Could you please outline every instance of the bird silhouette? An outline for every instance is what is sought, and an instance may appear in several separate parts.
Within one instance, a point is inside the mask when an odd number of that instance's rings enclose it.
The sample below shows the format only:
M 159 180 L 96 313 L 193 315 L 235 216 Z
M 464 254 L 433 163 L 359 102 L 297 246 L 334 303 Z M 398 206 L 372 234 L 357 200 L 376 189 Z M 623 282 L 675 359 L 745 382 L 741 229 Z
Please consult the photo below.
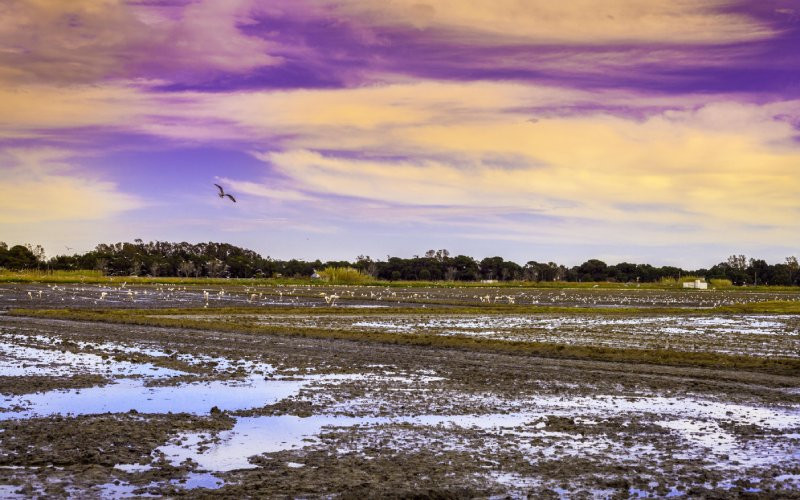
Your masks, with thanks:
M 220 198 L 227 197 L 236 204 L 236 200 L 233 195 L 224 192 L 223 187 L 217 184 L 213 184 L 218 188 L 219 192 L 218 195 Z

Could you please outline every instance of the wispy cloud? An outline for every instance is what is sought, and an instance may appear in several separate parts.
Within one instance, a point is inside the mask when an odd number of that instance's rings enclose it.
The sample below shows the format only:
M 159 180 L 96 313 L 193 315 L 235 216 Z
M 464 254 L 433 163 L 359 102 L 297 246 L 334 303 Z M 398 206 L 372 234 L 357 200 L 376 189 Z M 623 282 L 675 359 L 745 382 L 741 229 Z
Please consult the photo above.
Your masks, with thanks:
M 215 176 L 246 201 L 220 210 L 203 194 L 148 208 L 148 217 L 161 210 L 157 231 L 204 235 L 223 226 L 227 236 L 266 227 L 289 234 L 293 227 L 363 228 L 398 234 L 411 227 L 472 241 L 482 235 L 520 242 L 600 243 L 605 235 L 623 233 L 619 241 L 635 245 L 638 234 L 653 244 L 666 245 L 677 237 L 695 244 L 744 241 L 757 231 L 759 240 L 778 247 L 798 231 L 800 90 L 794 85 L 800 29 L 783 6 L 723 0 L 589 1 L 504 0 L 472 2 L 449 0 L 275 0 L 90 1 L 12 0 L 0 4 L 0 210 L 5 227 L 27 222 L 112 220 L 146 204 L 145 181 L 129 192 L 114 181 L 103 161 L 120 150 L 172 150 L 170 161 L 137 163 L 143 174 L 164 179 L 173 161 L 185 154 L 177 181 L 208 188 Z M 200 148 L 237 153 L 222 157 L 238 163 L 206 162 L 190 149 Z M 92 155 L 91 169 L 81 155 Z M 201 222 L 183 224 L 190 215 Z
M 202 0 L 174 3 L 129 2 L 121 0 L 73 0 L 66 2 L 58 0 L 10 0 L 0 5 L 0 45 L 6 49 L 0 52 L 0 81 L 22 83 L 52 82 L 69 83 L 102 81 L 109 78 L 166 77 L 179 80 L 191 75 L 207 75 L 216 71 L 236 73 L 280 62 L 280 58 L 270 54 L 272 47 L 265 39 L 246 35 L 239 27 L 252 22 L 253 2 L 242 0 L 224 1 Z
M 247 195 L 281 201 L 308 201 L 313 199 L 313 198 L 286 185 L 271 185 L 256 182 L 239 180 L 222 177 L 218 177 L 219 180 L 229 186 L 237 193 L 243 193 Z
M 391 84 L 344 90 L 256 91 L 206 94 L 197 92 L 161 95 L 143 87 L 107 86 L 62 95 L 50 89 L 50 111 L 17 105 L 8 127 L 25 123 L 30 130 L 66 127 L 73 118 L 81 124 L 104 125 L 175 141 L 189 138 L 252 150 L 265 162 L 265 182 L 254 179 L 226 179 L 238 192 L 279 201 L 308 202 L 319 196 L 351 197 L 398 205 L 479 207 L 544 212 L 554 216 L 592 220 L 595 225 L 610 220 L 668 225 L 694 223 L 713 231 L 755 218 L 786 228 L 797 227 L 796 193 L 800 186 L 794 171 L 800 159 L 792 116 L 800 116 L 800 100 L 751 104 L 732 101 L 728 96 L 651 97 L 623 91 L 611 91 L 601 94 L 554 87 L 492 82 L 450 83 L 429 81 Z M 675 211 L 627 210 L 623 207 L 657 203 L 676 207 Z
M 491 2 L 464 2 L 457 0 L 399 0 L 388 2 L 377 0 L 358 0 L 338 1 L 316 0 L 316 4 L 322 4 L 348 17 L 353 16 L 373 26 L 383 27 L 404 26 L 428 32 L 435 36 L 481 45 L 504 43 L 543 43 L 595 44 L 637 42 L 714 44 L 747 41 L 772 36 L 775 32 L 770 26 L 749 16 L 727 10 L 731 2 L 720 0 L 700 2 L 688 0 L 652 0 L 645 2 L 630 0 L 553 2 L 546 0 L 498 0 Z
M 37 148 L 25 150 L 19 149 L 6 149 L 0 153 L 3 169 L 3 181 L 0 185 L 0 224 L 26 224 L 42 222 L 96 220 L 108 219 L 130 210 L 143 207 L 146 203 L 137 196 L 122 192 L 115 183 L 98 179 L 91 175 L 83 174 L 73 165 L 74 155 L 69 151 Z

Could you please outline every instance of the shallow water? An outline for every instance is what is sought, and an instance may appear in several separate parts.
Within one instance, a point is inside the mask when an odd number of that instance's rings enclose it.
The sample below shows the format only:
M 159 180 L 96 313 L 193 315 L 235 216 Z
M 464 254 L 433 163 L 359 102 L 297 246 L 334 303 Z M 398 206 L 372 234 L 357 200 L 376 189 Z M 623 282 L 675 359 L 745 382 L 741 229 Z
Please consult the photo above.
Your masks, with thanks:
M 20 376 L 25 375 L 68 375 L 80 373 L 92 373 L 113 376 L 133 376 L 140 375 L 160 378 L 186 374 L 182 371 L 157 367 L 148 363 L 133 363 L 112 359 L 121 354 L 138 354 L 154 358 L 166 359 L 170 358 L 192 366 L 203 365 L 221 373 L 239 370 L 247 373 L 268 374 L 274 372 L 274 367 L 264 362 L 240 359 L 235 361 L 224 357 L 206 355 L 195 353 L 190 354 L 166 350 L 161 346 L 152 343 L 132 342 L 104 342 L 69 341 L 70 348 L 89 352 L 72 353 L 64 349 L 61 344 L 66 340 L 58 335 L 40 335 L 24 327 L 11 329 L 0 328 L 0 375 Z
M 333 453 L 362 453 L 367 459 L 378 450 L 415 451 L 438 441 L 444 450 L 455 450 L 491 458 L 501 446 L 513 446 L 529 462 L 576 457 L 602 462 L 663 464 L 679 458 L 723 468 L 728 477 L 749 477 L 747 467 L 768 468 L 800 460 L 797 432 L 800 427 L 800 408 L 726 403 L 711 399 L 652 396 L 653 392 L 635 392 L 644 396 L 597 395 L 593 396 L 549 395 L 513 397 L 502 393 L 479 393 L 451 388 L 446 396 L 435 391 L 448 387 L 435 371 L 410 371 L 386 361 L 364 367 L 375 375 L 316 375 L 285 379 L 251 375 L 256 370 L 275 371 L 267 364 L 201 356 L 178 357 L 189 364 L 213 361 L 227 367 L 243 367 L 251 376 L 243 380 L 187 383 L 175 386 L 145 387 L 155 377 L 173 376 L 182 372 L 158 369 L 152 365 L 117 362 L 92 354 L 74 354 L 26 346 L 56 346 L 56 340 L 32 335 L 4 335 L 0 344 L 0 374 L 24 375 L 90 373 L 112 374 L 122 378 L 104 387 L 55 391 L 7 398 L 2 404 L 7 407 L 22 406 L 22 410 L 0 414 L 0 419 L 124 412 L 134 409 L 141 413 L 186 412 L 205 415 L 214 407 L 232 411 L 260 407 L 297 395 L 310 402 L 322 401 L 323 413 L 305 418 L 294 416 L 237 417 L 233 430 L 218 433 L 219 443 L 209 442 L 210 432 L 184 434 L 158 448 L 175 464 L 192 458 L 201 469 L 170 483 L 180 488 L 217 488 L 223 485 L 215 473 L 256 467 L 247 458 L 271 452 L 297 450 L 310 446 L 336 446 Z M 174 354 L 148 343 L 76 342 L 77 347 L 111 353 L 118 351 L 161 357 Z M 628 419 L 659 428 L 653 436 L 668 436 L 659 444 L 652 444 L 644 437 L 631 443 L 624 437 Z M 545 424 L 552 415 L 570 417 L 585 430 L 594 425 L 606 425 L 601 432 L 552 429 Z M 414 397 L 447 399 L 435 405 L 399 406 L 396 391 L 409 391 Z M 103 497 L 126 497 L 139 487 L 124 483 L 119 485 L 102 485 Z M 727 423 L 754 424 L 760 429 L 778 431 L 741 438 Z M 710 318 L 695 323 L 697 328 L 733 328 L 728 318 Z M 281 457 L 281 465 L 292 469 L 312 466 L 303 464 L 303 454 Z M 522 487 L 532 478 L 507 474 L 498 476 L 496 481 Z M 494 412 L 481 415 L 455 414 L 483 406 L 493 397 L 497 404 L 484 406 Z M 782 319 L 762 318 L 752 326 L 759 329 L 775 328 Z M 118 464 L 116 469 L 134 474 L 146 471 L 145 466 Z M 357 383 L 338 393 L 334 384 L 374 380 L 381 384 Z M 614 326 L 642 325 L 623 317 Z M 337 442 L 325 432 L 330 430 L 347 437 Z M 607 388 L 583 393 L 621 393 Z M 622 423 L 604 424 L 603 419 L 618 417 Z M 445 415 L 421 415 L 414 413 L 444 411 Z M 587 387 L 595 387 L 593 374 Z
M 581 416 L 584 423 L 592 425 L 585 417 L 590 416 L 606 418 L 630 414 L 651 415 L 658 420 L 657 425 L 680 434 L 687 440 L 686 458 L 695 458 L 706 454 L 727 455 L 747 465 L 766 465 L 787 459 L 783 454 L 776 455 L 771 447 L 740 448 L 734 436 L 720 428 L 715 419 L 721 418 L 742 423 L 758 421 L 761 426 L 778 429 L 800 426 L 800 411 L 793 409 L 784 410 L 669 398 L 642 398 L 632 402 L 625 398 L 570 398 L 544 397 L 531 399 L 526 406 L 537 409 L 526 413 L 476 415 L 429 415 L 398 417 L 349 417 L 330 415 L 317 415 L 305 418 L 292 416 L 239 417 L 233 429 L 219 434 L 220 441 L 201 453 L 196 450 L 205 433 L 185 434 L 181 445 L 170 444 L 160 448 L 175 465 L 192 458 L 202 469 L 218 472 L 257 467 L 247 460 L 251 456 L 303 447 L 318 442 L 319 433 L 326 427 L 362 429 L 384 424 L 407 424 L 442 428 L 455 427 L 511 433 L 521 437 L 551 437 L 557 445 L 559 454 L 569 454 L 572 447 L 577 455 L 613 445 L 608 439 L 600 437 L 575 439 L 568 434 L 543 430 L 545 417 L 549 415 L 576 417 Z M 618 452 L 635 457 L 635 450 L 619 448 Z M 540 446 L 528 451 L 540 451 Z
M 442 379 L 421 373 L 410 377 L 390 374 L 383 376 L 367 376 L 359 374 L 325 374 L 291 378 L 254 376 L 241 380 L 220 380 L 160 386 L 146 386 L 148 379 L 136 378 L 122 378 L 108 385 L 79 389 L 59 390 L 5 397 L 1 405 L 6 408 L 24 408 L 18 411 L 0 412 L 0 420 L 40 417 L 53 415 L 74 416 L 108 413 L 123 413 L 135 410 L 140 413 L 175 413 L 208 414 L 214 406 L 221 411 L 234 411 L 262 407 L 297 394 L 301 389 L 314 383 L 321 384 L 361 380 L 377 380 L 402 383 L 411 381 L 425 383 Z
M 141 413 L 178 413 L 207 414 L 214 406 L 224 411 L 233 411 L 267 405 L 297 393 L 309 381 L 285 380 L 266 380 L 260 377 L 251 377 L 244 381 L 217 381 L 158 387 L 146 387 L 143 380 L 127 379 L 106 386 L 75 390 L 52 391 L 6 398 L 3 405 L 7 407 L 21 406 L 26 409 L 21 411 L 0 413 L 0 420 L 55 415 L 70 415 L 74 416 L 107 413 L 122 413 L 135 410 Z
M 399 318 L 374 320 L 364 320 L 352 322 L 352 327 L 383 329 L 389 331 L 420 331 L 439 328 L 452 328 L 468 330 L 531 328 L 549 330 L 557 330 L 569 327 L 596 327 L 646 326 L 642 333 L 657 335 L 665 328 L 678 328 L 683 332 L 701 334 L 711 332 L 720 332 L 742 334 L 777 335 L 800 335 L 795 316 L 787 315 L 775 315 L 766 320 L 763 316 L 743 315 L 735 317 L 661 316 L 632 317 L 624 318 L 602 317 L 568 316 L 557 317 L 537 315 L 514 316 L 504 315 L 486 315 L 488 316 L 466 317 L 411 319 Z
M 160 486 L 159 483 L 154 482 L 146 485 L 136 485 L 123 482 L 119 484 L 109 483 L 98 485 L 99 494 L 101 498 L 105 498 L 118 499 L 136 497 L 161 497 L 161 495 L 154 495 L 146 493 L 134 493 L 139 489 Z M 182 489 L 188 490 L 197 488 L 214 489 L 220 488 L 225 485 L 223 480 L 209 473 L 202 473 L 190 472 L 182 478 L 170 480 L 168 483 Z
M 354 428 L 384 424 L 409 424 L 423 426 L 454 426 L 487 429 L 506 427 L 515 427 L 540 417 L 536 414 L 516 415 L 496 414 L 479 416 L 469 415 L 429 415 L 413 417 L 354 417 L 319 415 L 304 418 L 295 416 L 267 416 L 238 418 L 233 429 L 219 434 L 220 442 L 203 453 L 197 452 L 196 447 L 204 433 L 187 434 L 181 437 L 186 440 L 180 445 L 172 444 L 159 448 L 175 465 L 187 459 L 195 460 L 202 469 L 219 472 L 257 467 L 247 459 L 252 456 L 303 447 L 316 442 L 319 434 L 325 427 Z
M 183 436 L 186 440 L 183 445 L 169 444 L 158 449 L 165 454 L 172 463 L 179 464 L 187 459 L 195 460 L 202 469 L 219 472 L 257 467 L 248 461 L 249 456 L 301 447 L 307 444 L 326 426 L 333 425 L 350 427 L 359 424 L 374 423 L 389 419 L 313 416 L 305 418 L 287 415 L 280 416 L 244 417 L 238 418 L 234 429 L 220 433 L 220 443 L 211 446 L 209 450 L 203 453 L 197 452 L 196 447 L 203 433 L 188 434 Z
M 45 349 L 23 346 L 5 341 L 0 341 L 0 375 L 7 376 L 29 376 L 33 375 L 68 376 L 78 374 L 97 374 L 109 376 L 136 376 L 169 377 L 183 374 L 183 372 L 155 366 L 149 363 L 134 363 L 104 359 L 99 355 L 84 353 L 75 353 L 53 349 Z
M 485 316 L 422 317 L 394 317 L 318 319 L 321 325 L 329 328 L 379 330 L 386 332 L 484 337 L 502 340 L 526 342 L 541 342 L 646 349 L 660 348 L 688 351 L 701 351 L 765 357 L 771 356 L 800 357 L 800 319 L 795 315 L 783 315 L 761 316 L 757 315 L 721 316 L 631 316 L 627 317 L 535 315 L 483 315 Z M 262 323 L 276 323 L 276 318 L 263 318 Z

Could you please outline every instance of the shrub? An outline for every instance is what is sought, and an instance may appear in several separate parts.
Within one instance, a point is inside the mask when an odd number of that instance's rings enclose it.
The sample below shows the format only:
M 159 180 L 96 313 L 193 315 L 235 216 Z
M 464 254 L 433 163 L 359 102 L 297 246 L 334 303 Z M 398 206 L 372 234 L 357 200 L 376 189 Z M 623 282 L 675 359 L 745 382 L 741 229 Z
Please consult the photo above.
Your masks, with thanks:
M 710 279 L 709 282 L 712 287 L 717 288 L 721 288 L 732 287 L 733 285 L 732 281 L 728 279 Z
M 354 268 L 350 267 L 326 267 L 326 268 L 318 272 L 322 280 L 332 284 L 357 284 L 364 283 L 370 280 L 369 276 Z

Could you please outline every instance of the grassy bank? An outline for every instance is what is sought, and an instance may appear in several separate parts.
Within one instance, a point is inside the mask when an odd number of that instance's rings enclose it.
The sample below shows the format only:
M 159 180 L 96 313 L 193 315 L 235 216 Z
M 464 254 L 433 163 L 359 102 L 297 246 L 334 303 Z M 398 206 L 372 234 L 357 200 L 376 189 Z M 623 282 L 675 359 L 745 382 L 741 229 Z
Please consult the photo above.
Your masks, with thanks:
M 766 301 L 764 302 L 759 302 L 721 306 L 710 310 L 710 311 L 725 314 L 800 314 L 800 302 L 796 301 Z
M 72 283 L 97 282 L 104 279 L 103 273 L 100 271 L 84 270 L 68 271 L 59 270 L 55 271 L 51 270 L 34 270 L 14 271 L 0 268 L 0 282 L 5 283 L 25 283 L 36 282 L 59 283 Z
M 234 322 L 215 319 L 205 320 L 190 317 L 199 314 L 220 314 L 222 310 L 173 309 L 156 311 L 150 310 L 17 310 L 9 311 L 8 315 L 163 327 L 235 332 L 256 335 L 294 336 L 400 345 L 412 345 L 439 348 L 497 352 L 538 357 L 647 364 L 729 370 L 739 370 L 788 376 L 800 377 L 800 359 L 784 358 L 764 358 L 708 352 L 691 352 L 663 349 L 635 349 L 574 345 L 539 342 L 524 342 L 464 336 L 446 336 L 422 334 L 391 333 L 380 331 L 354 331 L 311 327 L 307 328 L 252 324 L 245 321 Z M 760 312 L 764 312 L 782 303 L 764 306 Z M 177 314 L 188 315 L 184 318 L 171 318 L 167 316 Z M 313 313 L 336 310 L 316 308 Z M 421 313 L 419 309 L 406 309 L 408 313 Z M 302 314 L 306 311 L 292 309 L 293 314 Z M 247 309 L 235 308 L 240 314 Z M 259 307 L 258 312 L 264 314 L 265 310 Z M 448 309 L 448 313 L 453 314 L 454 309 Z

